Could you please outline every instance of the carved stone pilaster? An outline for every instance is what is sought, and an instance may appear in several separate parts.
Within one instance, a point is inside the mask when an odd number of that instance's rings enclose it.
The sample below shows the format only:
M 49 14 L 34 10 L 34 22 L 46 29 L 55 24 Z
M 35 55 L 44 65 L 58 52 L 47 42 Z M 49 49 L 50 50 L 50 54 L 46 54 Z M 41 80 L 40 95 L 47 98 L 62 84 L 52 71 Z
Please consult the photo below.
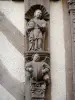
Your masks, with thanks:
M 70 15 L 70 21 L 71 31 L 72 45 L 72 68 L 73 70 L 72 69 L 73 75 L 73 82 L 72 80 L 73 86 L 73 100 L 75 100 L 75 0 L 68 0 L 69 11 Z
M 25 15 L 26 28 L 25 37 L 25 41 L 27 42 L 25 42 L 27 46 L 26 45 L 25 56 L 25 69 L 26 75 L 25 79 L 26 77 L 25 90 L 25 100 L 42 100 L 46 99 L 47 88 L 50 84 L 51 80 L 50 79 L 50 54 L 48 48 L 49 48 L 48 46 L 49 40 L 48 42 L 49 36 L 48 38 L 49 34 L 49 15 L 48 10 L 50 9 L 45 9 L 49 7 L 49 1 L 43 0 L 27 0 L 27 3 L 30 4 L 25 6 L 29 7 L 25 9 L 27 9 Z M 50 91 L 49 94 L 50 96 Z M 50 100 L 50 98 L 48 99 Z

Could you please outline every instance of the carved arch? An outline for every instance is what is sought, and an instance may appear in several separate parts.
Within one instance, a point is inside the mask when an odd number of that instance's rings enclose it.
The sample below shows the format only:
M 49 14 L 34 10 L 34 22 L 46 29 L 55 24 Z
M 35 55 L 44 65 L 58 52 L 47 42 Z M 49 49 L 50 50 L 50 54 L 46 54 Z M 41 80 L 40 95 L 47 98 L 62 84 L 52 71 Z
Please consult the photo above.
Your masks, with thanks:
M 28 21 L 33 18 L 34 14 L 34 12 L 38 9 L 40 9 L 42 12 L 42 19 L 44 19 L 46 21 L 50 20 L 49 19 L 49 14 L 46 9 L 43 5 L 38 4 L 36 5 L 31 6 L 29 10 L 27 11 L 25 15 L 25 19 Z

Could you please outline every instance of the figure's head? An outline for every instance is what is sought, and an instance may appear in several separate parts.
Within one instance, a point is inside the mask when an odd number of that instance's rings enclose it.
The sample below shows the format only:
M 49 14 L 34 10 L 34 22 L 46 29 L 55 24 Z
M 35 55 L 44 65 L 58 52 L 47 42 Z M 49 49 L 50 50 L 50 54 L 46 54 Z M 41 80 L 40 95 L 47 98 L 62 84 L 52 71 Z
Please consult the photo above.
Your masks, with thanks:
M 33 61 L 39 61 L 40 58 L 39 54 L 34 54 L 33 59 Z
M 34 13 L 34 17 L 39 18 L 41 18 L 42 14 L 42 11 L 39 9 L 37 9 Z

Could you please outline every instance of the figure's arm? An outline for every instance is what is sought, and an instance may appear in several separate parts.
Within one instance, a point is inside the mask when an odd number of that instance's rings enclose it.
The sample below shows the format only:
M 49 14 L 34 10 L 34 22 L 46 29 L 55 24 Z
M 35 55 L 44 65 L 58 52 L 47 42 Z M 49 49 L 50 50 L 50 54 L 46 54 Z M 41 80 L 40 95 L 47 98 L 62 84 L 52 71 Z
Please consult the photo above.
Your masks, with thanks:
M 42 25 L 43 29 L 44 27 L 45 29 L 47 24 L 45 20 L 44 23 Z
M 44 63 L 43 67 L 44 67 L 42 71 L 43 74 L 51 72 L 50 71 L 50 69 L 48 64 Z
M 31 63 L 27 63 L 25 67 L 25 70 L 29 72 L 32 72 L 33 71 Z
M 27 25 L 26 31 L 29 32 L 34 29 L 34 21 L 32 20 L 28 22 Z
M 41 28 L 45 28 L 47 24 L 45 20 L 40 20 L 39 25 Z
M 43 21 L 40 21 L 38 25 L 41 31 L 44 32 L 46 31 L 47 24 L 46 21 L 42 20 Z

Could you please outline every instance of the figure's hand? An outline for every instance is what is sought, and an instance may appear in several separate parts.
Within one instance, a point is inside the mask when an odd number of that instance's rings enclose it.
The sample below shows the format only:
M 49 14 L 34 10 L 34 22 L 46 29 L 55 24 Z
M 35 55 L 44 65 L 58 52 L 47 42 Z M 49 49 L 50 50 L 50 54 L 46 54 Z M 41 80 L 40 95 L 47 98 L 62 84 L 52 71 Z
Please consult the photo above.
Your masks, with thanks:
M 46 73 L 45 72 L 44 68 L 42 71 L 42 74 Z
M 48 68 L 44 68 L 46 69 L 42 69 L 42 73 L 44 74 L 50 71 L 49 70 Z
M 29 72 L 33 72 L 33 69 L 31 68 L 29 68 Z
M 42 24 L 43 29 L 45 26 L 46 28 L 46 24 Z

